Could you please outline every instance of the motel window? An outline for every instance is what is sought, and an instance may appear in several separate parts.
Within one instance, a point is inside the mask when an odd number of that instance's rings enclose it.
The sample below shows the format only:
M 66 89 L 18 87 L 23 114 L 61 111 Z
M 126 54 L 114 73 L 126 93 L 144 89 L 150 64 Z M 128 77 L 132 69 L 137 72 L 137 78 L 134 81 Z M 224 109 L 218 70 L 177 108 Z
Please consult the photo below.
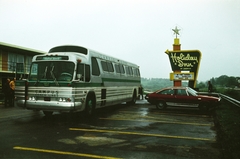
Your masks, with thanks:
M 16 69 L 16 63 L 24 63 L 24 55 L 20 55 L 12 53 L 9 53 L 8 56 L 8 71 L 15 71 Z

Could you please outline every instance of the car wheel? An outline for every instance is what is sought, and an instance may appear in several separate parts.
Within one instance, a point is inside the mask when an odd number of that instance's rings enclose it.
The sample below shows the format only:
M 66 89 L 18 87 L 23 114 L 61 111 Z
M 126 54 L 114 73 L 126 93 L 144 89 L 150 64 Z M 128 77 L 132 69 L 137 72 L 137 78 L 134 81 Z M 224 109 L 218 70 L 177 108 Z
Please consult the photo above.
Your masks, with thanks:
M 205 112 L 209 110 L 208 105 L 205 103 L 203 103 L 199 105 L 199 110 L 203 112 Z
M 165 102 L 161 101 L 159 101 L 158 103 L 157 101 L 156 108 L 161 110 L 166 108 L 166 106 Z

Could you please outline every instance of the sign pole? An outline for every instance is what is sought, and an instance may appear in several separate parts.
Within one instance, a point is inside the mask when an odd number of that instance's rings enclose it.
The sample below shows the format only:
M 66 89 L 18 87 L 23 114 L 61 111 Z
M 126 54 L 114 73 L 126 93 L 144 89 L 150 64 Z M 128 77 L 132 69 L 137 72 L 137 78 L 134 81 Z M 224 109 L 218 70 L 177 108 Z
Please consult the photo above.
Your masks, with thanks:
M 174 39 L 173 50 L 174 51 L 180 51 L 181 50 L 181 46 L 179 38 L 177 38 L 177 35 L 179 35 L 180 28 L 179 30 L 176 26 L 175 29 L 171 29 L 175 32 L 173 33 L 176 34 L 176 38 Z M 173 83 L 174 86 L 182 86 L 182 84 L 181 80 L 174 80 Z M 177 73 L 175 74 L 180 73 L 181 75 L 181 70 L 174 70 L 174 74 Z

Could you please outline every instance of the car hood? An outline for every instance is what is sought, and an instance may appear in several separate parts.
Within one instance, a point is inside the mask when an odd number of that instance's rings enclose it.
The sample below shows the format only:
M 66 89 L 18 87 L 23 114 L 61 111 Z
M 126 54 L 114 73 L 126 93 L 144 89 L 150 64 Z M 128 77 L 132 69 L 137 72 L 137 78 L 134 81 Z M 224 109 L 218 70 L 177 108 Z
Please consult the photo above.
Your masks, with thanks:
M 220 101 L 222 99 L 219 97 L 217 97 L 205 95 L 199 95 L 197 96 L 203 99 L 207 99 L 211 100 Z
M 209 92 L 197 92 L 198 95 L 210 96 L 220 98 L 219 93 L 217 93 L 211 92 L 213 93 Z

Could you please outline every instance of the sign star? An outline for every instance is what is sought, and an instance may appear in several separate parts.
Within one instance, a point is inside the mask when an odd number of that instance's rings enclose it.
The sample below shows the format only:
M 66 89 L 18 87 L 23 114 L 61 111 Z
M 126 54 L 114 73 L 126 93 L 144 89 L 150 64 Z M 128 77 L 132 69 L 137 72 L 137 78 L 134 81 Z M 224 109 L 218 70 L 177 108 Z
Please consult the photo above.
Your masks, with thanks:
M 175 35 L 176 33 L 176 37 L 177 39 L 177 35 L 181 35 L 179 33 L 180 29 L 176 28 L 178 27 L 176 25 L 175 29 L 172 29 L 174 33 Z

